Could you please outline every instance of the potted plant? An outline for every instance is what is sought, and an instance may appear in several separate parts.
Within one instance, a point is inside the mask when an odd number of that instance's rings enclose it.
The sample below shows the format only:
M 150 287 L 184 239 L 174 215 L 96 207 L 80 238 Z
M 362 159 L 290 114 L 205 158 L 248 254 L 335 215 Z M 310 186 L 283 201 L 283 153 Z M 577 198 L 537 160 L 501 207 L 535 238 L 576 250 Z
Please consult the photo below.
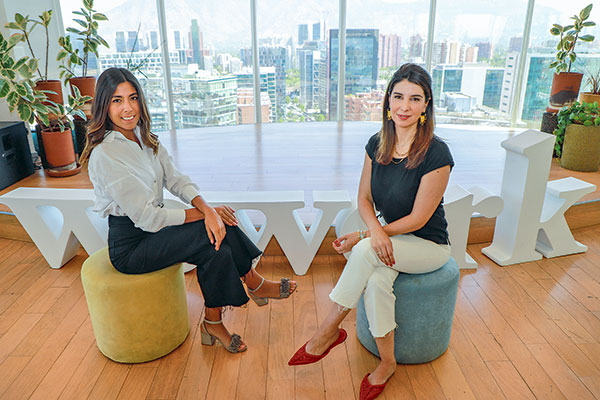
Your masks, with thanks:
M 589 92 L 582 92 L 580 95 L 580 101 L 588 103 L 596 102 L 600 104 L 600 68 L 594 73 L 590 73 L 587 79 L 587 83 L 589 86 Z
M 578 41 L 587 42 L 593 42 L 594 36 L 589 34 L 581 35 L 582 30 L 587 27 L 591 27 L 597 25 L 593 22 L 588 20 L 593 4 L 589 4 L 576 15 L 569 17 L 573 20 L 573 24 L 563 26 L 556 24 L 550 29 L 550 33 L 555 36 L 560 36 L 560 40 L 557 46 L 556 60 L 549 65 L 549 69 L 555 69 L 549 103 L 548 112 L 557 112 L 561 107 L 571 105 L 577 98 L 583 74 L 575 72 L 571 72 L 572 63 L 576 60 L 575 48 Z
M 77 87 L 73 87 L 74 95 L 68 95 L 68 105 L 56 104 L 56 118 L 49 121 L 49 125 L 41 126 L 41 141 L 48 167 L 46 171 L 49 175 L 54 177 L 69 176 L 78 173 L 81 168 L 76 159 L 72 131 L 74 130 L 73 117 L 77 116 L 85 121 L 86 116 L 82 109 L 86 102 L 90 100 L 90 96 L 82 96 Z
M 38 61 L 34 58 L 24 57 L 15 61 L 10 53 L 15 44 L 8 43 L 0 33 L 0 98 L 5 98 L 10 111 L 17 111 L 22 120 L 31 124 L 37 121 L 39 128 L 38 142 L 47 165 L 47 173 L 51 176 L 66 176 L 78 173 L 80 168 L 76 163 L 71 132 L 68 128 L 71 123 L 70 116 L 77 115 L 85 119 L 85 115 L 81 109 L 84 103 L 90 99 L 88 96 L 82 96 L 77 89 L 74 95 L 68 97 L 69 101 L 68 106 L 52 101 L 47 96 L 49 91 L 37 89 L 33 79 L 38 68 Z
M 52 10 L 44 11 L 39 17 L 39 20 L 32 19 L 28 16 L 24 16 L 18 13 L 15 14 L 15 20 L 4 25 L 7 28 L 19 31 L 13 34 L 9 39 L 9 44 L 13 46 L 20 42 L 25 42 L 27 45 L 31 54 L 31 59 L 39 63 L 38 59 L 35 55 L 31 43 L 30 35 L 34 28 L 39 25 L 43 27 L 45 31 L 46 41 L 46 47 L 43 70 L 43 75 L 37 64 L 34 70 L 40 78 L 35 82 L 34 87 L 36 90 L 45 91 L 46 97 L 53 102 L 59 104 L 63 103 L 63 99 L 61 83 L 59 80 L 48 80 L 48 63 L 49 41 L 49 33 L 48 29 L 52 16 Z M 45 104 L 48 105 L 47 101 Z
M 563 108 L 558 114 L 558 125 L 554 132 L 556 137 L 555 150 L 555 154 L 561 158 L 561 166 L 571 170 L 591 172 L 599 170 L 600 158 L 600 105 L 596 102 L 593 103 L 577 102 L 570 106 Z
M 95 88 L 96 78 L 88 75 L 88 65 L 90 53 L 98 56 L 98 47 L 101 46 L 109 47 L 108 43 L 98 34 L 98 21 L 105 21 L 109 19 L 103 14 L 93 9 L 93 0 L 83 0 L 83 7 L 78 11 L 73 11 L 73 14 L 83 17 L 82 19 L 74 18 L 73 21 L 80 25 L 79 29 L 69 27 L 66 31 L 77 36 L 76 40 L 81 41 L 82 46 L 82 50 L 73 47 L 70 36 L 60 37 L 58 41 L 61 48 L 57 55 L 57 61 L 64 61 L 63 65 L 59 66 L 61 70 L 60 77 L 71 84 L 72 90 L 74 86 L 78 87 L 82 94 L 93 97 Z M 81 75 L 79 76 L 75 73 L 76 67 L 81 67 Z

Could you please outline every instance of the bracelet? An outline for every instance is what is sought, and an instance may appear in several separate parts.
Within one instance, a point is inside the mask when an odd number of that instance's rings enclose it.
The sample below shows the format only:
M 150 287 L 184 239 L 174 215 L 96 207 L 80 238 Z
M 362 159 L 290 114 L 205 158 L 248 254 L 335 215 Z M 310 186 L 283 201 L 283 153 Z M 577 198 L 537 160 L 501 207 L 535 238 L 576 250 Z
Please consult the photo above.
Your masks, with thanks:
M 364 230 L 361 230 L 357 231 L 357 232 L 359 240 L 361 240 L 365 238 L 366 236 L 366 231 Z

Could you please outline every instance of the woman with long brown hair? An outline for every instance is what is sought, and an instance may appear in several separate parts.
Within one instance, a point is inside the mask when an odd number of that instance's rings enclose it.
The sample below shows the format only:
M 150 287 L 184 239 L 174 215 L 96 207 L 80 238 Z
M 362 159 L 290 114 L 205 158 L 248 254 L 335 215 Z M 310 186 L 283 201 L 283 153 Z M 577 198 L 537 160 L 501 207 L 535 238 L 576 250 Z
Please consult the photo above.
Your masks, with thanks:
M 330 295 L 333 305 L 330 312 L 314 335 L 289 361 L 289 365 L 302 365 L 317 362 L 345 340 L 348 334 L 338 327 L 350 310 L 356 306 L 363 291 L 366 314 L 370 330 L 375 339 L 381 361 L 375 370 L 363 378 L 360 390 L 360 400 L 373 399 L 379 395 L 397 367 L 394 352 L 394 331 L 396 327 L 394 316 L 395 297 L 392 286 L 399 272 L 418 274 L 430 272 L 440 268 L 448 261 L 450 254 L 447 227 L 442 200 L 454 162 L 448 147 L 443 141 L 434 135 L 434 117 L 431 78 L 424 69 L 414 64 L 405 64 L 396 71 L 388 84 L 383 103 L 382 129 L 368 140 L 358 195 L 358 210 L 368 229 L 343 235 L 332 243 L 338 253 L 352 252 L 341 276 Z M 381 213 L 376 216 L 374 206 Z
M 246 284 L 251 298 L 259 305 L 265 305 L 268 298 L 287 298 L 296 288 L 296 282 L 283 278 L 279 282 L 267 281 L 253 269 L 261 252 L 238 227 L 233 209 L 223 206 L 214 208 L 208 205 L 197 191 L 198 187 L 186 176 L 178 171 L 156 135 L 150 131 L 150 118 L 140 84 L 130 71 L 122 68 L 110 68 L 103 72 L 98 79 L 92 110 L 92 117 L 88 124 L 87 142 L 81 158 L 83 162 L 89 158 L 89 175 L 94 187 L 96 198 L 94 210 L 109 220 L 108 246 L 110 259 L 114 267 L 122 273 L 141 274 L 165 268 L 177 262 L 188 262 L 196 265 L 197 278 L 204 297 L 206 311 L 201 326 L 202 344 L 211 345 L 217 340 L 231 353 L 243 352 L 248 348 L 237 334 L 231 335 L 223 325 L 221 315 L 223 306 L 243 306 L 249 299 L 241 281 Z M 163 187 L 193 207 L 185 209 L 168 209 L 163 207 Z

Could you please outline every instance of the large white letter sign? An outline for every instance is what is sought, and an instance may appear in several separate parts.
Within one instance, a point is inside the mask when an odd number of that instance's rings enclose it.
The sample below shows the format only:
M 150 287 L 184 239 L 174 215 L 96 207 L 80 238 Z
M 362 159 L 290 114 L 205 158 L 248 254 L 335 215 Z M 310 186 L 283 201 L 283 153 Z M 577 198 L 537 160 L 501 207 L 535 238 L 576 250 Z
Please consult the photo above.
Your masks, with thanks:
M 505 207 L 496 220 L 494 236 L 492 244 L 481 251 L 501 266 L 541 259 L 542 255 L 536 248 L 549 256 L 565 255 L 585 251 L 585 246 L 575 242 L 564 219 L 563 214 L 577 199 L 593 190 L 594 186 L 574 178 L 550 182 L 546 190 L 555 136 L 533 130 L 528 130 L 501 143 L 507 152 L 501 191 L 501 196 L 504 201 Z
M 448 224 L 448 230 L 451 247 L 451 255 L 455 260 L 460 269 L 474 269 L 478 266 L 474 259 L 466 252 L 469 229 L 472 215 L 476 212 L 488 218 L 496 217 L 502 210 L 503 206 L 503 202 L 501 198 L 482 187 L 478 186 L 472 187 L 467 190 L 459 185 L 453 185 L 448 187 L 444 195 L 444 207 Z

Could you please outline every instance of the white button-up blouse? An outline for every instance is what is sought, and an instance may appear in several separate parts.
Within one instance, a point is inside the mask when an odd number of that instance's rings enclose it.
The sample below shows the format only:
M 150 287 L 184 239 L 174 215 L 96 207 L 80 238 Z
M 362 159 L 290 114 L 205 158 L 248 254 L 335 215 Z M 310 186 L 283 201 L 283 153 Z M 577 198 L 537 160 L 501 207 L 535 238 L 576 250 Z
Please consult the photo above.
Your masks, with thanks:
M 93 210 L 97 212 L 103 217 L 110 215 L 119 216 L 127 216 L 134 222 L 135 226 L 149 232 L 155 232 L 167 226 L 184 224 L 186 210 L 163 208 L 163 187 L 186 203 L 191 203 L 192 199 L 198 195 L 197 187 L 189 178 L 178 171 L 165 148 L 160 143 L 156 157 L 152 149 L 143 145 L 137 127 L 135 133 L 140 141 L 142 148 L 136 143 L 126 138 L 118 131 L 107 131 L 102 143 L 95 147 L 91 153 L 88 166 L 89 176 L 94 188 L 96 198 Z

